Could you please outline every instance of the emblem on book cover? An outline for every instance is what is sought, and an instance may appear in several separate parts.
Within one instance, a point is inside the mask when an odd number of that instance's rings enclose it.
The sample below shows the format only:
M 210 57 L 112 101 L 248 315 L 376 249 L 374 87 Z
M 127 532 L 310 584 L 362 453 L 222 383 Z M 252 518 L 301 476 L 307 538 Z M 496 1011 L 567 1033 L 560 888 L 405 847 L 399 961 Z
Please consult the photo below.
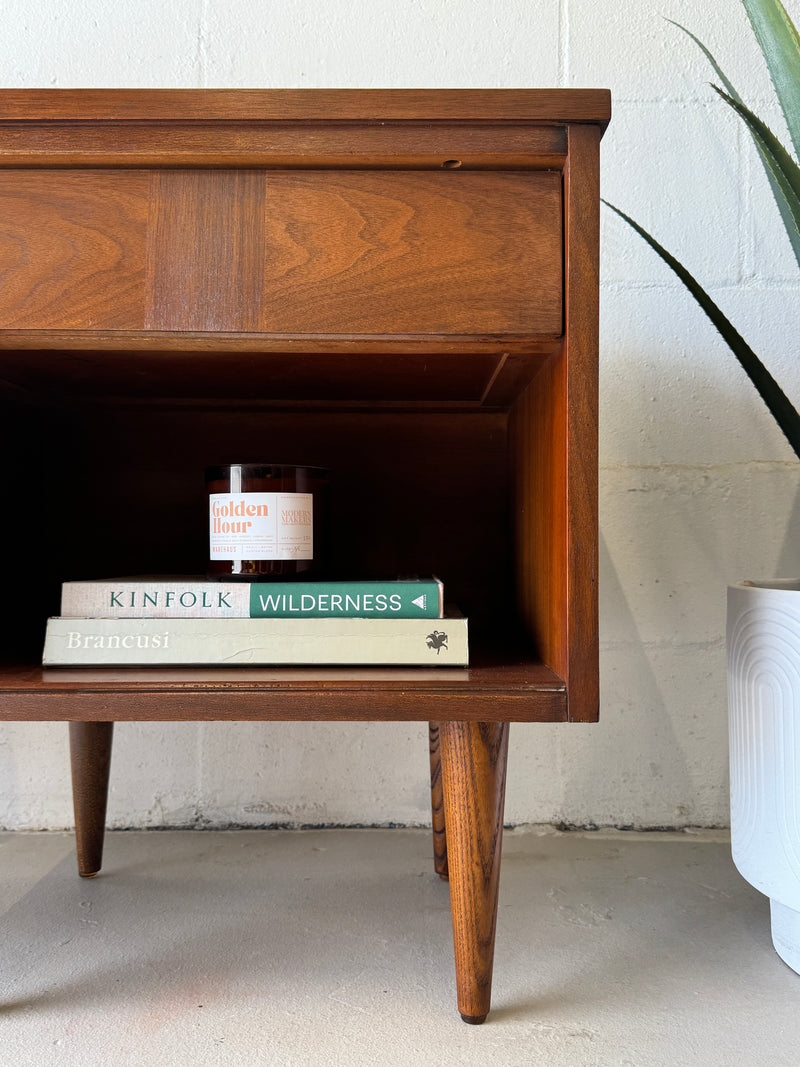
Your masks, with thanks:
M 427 636 L 426 642 L 428 647 L 437 651 L 437 656 L 442 648 L 446 650 L 448 649 L 447 642 L 448 638 L 445 632 L 435 630 Z

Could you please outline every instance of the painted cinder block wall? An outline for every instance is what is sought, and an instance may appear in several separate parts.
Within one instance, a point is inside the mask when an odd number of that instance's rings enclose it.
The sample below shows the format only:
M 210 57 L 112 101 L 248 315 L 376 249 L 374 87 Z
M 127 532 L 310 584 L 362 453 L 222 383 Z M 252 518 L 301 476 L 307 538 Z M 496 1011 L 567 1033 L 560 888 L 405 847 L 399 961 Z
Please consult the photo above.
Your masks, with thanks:
M 84 0 L 17 0 L 7 7 L 0 43 L 0 82 L 7 87 L 610 87 L 615 112 L 602 147 L 602 194 L 635 216 L 676 251 L 736 321 L 796 402 L 800 400 L 797 342 L 798 273 L 748 137 L 707 85 L 712 74 L 699 52 L 664 16 L 690 27 L 711 47 L 744 97 L 782 126 L 739 0 L 629 0 L 624 6 L 605 0 L 373 0 L 312 0 L 259 4 L 244 0 Z M 714 330 L 665 267 L 622 222 L 604 210 L 601 273 L 601 723 L 595 726 L 533 725 L 512 727 L 506 821 L 629 826 L 719 826 L 728 822 L 724 639 L 725 586 L 745 576 L 800 575 L 800 478 L 790 450 Z M 427 734 L 423 724 L 244 724 L 121 724 L 116 735 L 109 817 L 111 826 L 427 823 Z M 63 828 L 72 822 L 64 724 L 0 725 L 0 827 Z

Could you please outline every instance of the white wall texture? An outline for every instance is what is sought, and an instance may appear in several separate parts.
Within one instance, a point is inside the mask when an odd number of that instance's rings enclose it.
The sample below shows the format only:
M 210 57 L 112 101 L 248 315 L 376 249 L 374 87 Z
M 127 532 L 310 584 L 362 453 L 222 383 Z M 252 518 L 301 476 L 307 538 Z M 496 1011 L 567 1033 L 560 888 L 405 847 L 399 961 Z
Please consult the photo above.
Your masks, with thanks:
M 744 97 L 782 126 L 739 0 L 629 0 L 623 5 L 604 0 L 202 0 L 2 0 L 0 85 L 15 87 L 610 87 L 615 115 L 602 145 L 602 194 L 636 217 L 685 260 L 764 358 L 796 403 L 800 402 L 800 370 L 796 363 L 798 274 L 750 140 L 709 87 L 711 72 L 696 47 L 663 17 L 688 25 L 712 50 Z M 507 801 L 507 822 L 658 826 L 725 825 L 728 819 L 724 636 L 725 584 L 746 577 L 800 574 L 800 476 L 793 455 L 737 364 L 686 292 L 641 240 L 604 208 L 601 278 L 601 582 L 602 716 L 599 725 L 514 725 L 512 732 Z M 422 724 L 121 724 L 117 729 L 108 821 L 111 826 L 425 823 L 429 820 L 426 730 Z M 10 724 L 0 727 L 0 827 L 53 828 L 72 824 L 64 724 Z M 790 15 L 800 19 L 799 0 L 789 0 Z

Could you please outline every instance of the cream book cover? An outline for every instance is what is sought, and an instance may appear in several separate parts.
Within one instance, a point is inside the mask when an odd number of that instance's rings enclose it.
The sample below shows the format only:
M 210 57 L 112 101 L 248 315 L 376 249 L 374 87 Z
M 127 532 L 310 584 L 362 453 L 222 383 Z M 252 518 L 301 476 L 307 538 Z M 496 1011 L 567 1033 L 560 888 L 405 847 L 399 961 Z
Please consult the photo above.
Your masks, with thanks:
M 309 618 L 297 619 L 233 619 L 179 618 L 95 619 L 54 617 L 48 620 L 43 659 L 44 666 L 239 665 L 413 665 L 437 667 L 467 666 L 468 662 L 468 627 L 466 618 L 422 619 Z

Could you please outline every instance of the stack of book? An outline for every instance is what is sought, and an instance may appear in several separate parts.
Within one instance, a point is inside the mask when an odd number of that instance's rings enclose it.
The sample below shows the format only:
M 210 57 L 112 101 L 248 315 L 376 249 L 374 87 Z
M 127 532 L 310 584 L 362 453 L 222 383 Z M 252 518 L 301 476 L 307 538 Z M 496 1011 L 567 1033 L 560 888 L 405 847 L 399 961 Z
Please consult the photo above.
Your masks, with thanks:
M 61 616 L 48 619 L 43 659 L 45 666 L 240 665 L 391 665 L 468 666 L 467 618 L 457 615 L 444 616 L 442 583 L 436 578 L 390 581 L 255 583 L 225 582 L 183 577 L 64 582 L 62 589 Z

